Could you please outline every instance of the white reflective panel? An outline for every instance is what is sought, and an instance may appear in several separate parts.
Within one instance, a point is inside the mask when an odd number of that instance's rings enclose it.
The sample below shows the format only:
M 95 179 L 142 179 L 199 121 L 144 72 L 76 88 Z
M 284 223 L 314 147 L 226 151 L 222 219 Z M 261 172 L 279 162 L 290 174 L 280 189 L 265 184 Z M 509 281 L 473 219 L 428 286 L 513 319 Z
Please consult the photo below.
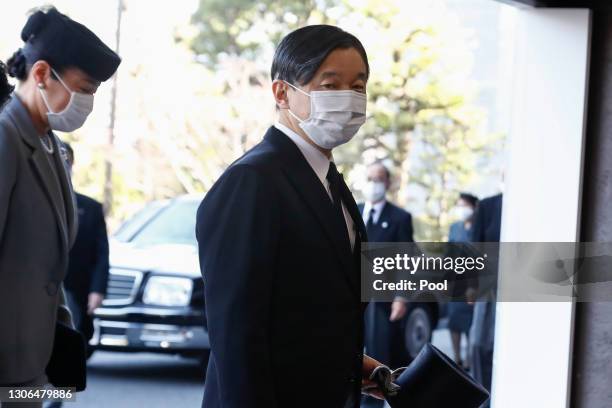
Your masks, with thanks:
M 582 9 L 527 9 L 517 9 L 517 23 L 513 82 L 514 94 L 506 183 L 507 187 L 503 202 L 502 240 L 509 242 L 572 242 L 578 239 L 580 211 L 583 150 L 590 38 L 590 11 Z M 497 308 L 497 317 L 493 383 L 493 408 L 561 408 L 569 406 L 574 304 L 570 303 L 540 303 L 500 303 Z M 501 286 L 504 274 L 511 274 L 512 270 L 502 270 Z

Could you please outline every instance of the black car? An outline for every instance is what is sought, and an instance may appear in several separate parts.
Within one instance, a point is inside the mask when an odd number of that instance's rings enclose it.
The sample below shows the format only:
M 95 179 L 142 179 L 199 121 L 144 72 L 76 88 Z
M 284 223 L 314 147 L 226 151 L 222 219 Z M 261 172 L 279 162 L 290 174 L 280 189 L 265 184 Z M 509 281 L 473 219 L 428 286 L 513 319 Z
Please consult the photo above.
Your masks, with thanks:
M 196 212 L 202 197 L 184 196 L 176 199 L 152 202 L 123 224 L 111 240 L 111 267 L 107 295 L 102 306 L 95 311 L 94 336 L 90 343 L 94 349 L 121 351 L 147 351 L 179 354 L 188 357 L 196 357 L 206 361 L 210 348 L 204 310 L 204 289 L 199 267 L 195 229 Z M 410 359 L 414 358 L 424 344 L 431 340 L 432 334 L 444 309 L 431 293 L 424 292 L 409 301 L 407 314 L 402 322 L 403 337 L 400 341 Z
M 205 323 L 203 282 L 200 274 L 195 233 L 196 212 L 202 197 L 183 196 L 172 200 L 153 202 L 121 226 L 112 239 L 110 252 L 111 266 L 107 294 L 102 306 L 95 311 L 94 334 L 91 344 L 94 349 L 120 351 L 147 351 L 179 354 L 185 356 L 206 359 L 209 351 L 209 341 Z

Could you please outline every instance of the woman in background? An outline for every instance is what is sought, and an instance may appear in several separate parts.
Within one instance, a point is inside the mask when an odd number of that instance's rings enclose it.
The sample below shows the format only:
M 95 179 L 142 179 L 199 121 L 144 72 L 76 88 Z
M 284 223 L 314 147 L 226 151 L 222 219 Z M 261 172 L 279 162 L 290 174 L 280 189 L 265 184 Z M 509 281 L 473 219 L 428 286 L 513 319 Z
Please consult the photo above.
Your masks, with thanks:
M 93 108 L 94 95 L 100 83 L 111 77 L 120 63 L 120 58 L 86 27 L 70 19 L 53 8 L 37 11 L 30 16 L 21 33 L 24 44 L 8 61 L 6 67 L 8 74 L 18 80 L 18 88 L 13 94 L 4 74 L 0 71 L 0 101 L 5 101 L 0 114 L 0 386 L 42 386 L 48 382 L 45 372 L 51 356 L 57 320 L 71 325 L 70 314 L 65 306 L 61 284 L 67 272 L 68 252 L 75 238 L 77 220 L 71 183 L 66 164 L 60 154 L 60 142 L 53 130 L 71 132 L 81 127 Z M 1 403 L 2 407 L 40 407 L 41 403 Z
M 473 310 L 473 306 L 464 301 L 454 301 L 449 303 L 448 308 L 449 317 L 448 326 L 451 336 L 455 362 L 468 368 L 461 358 L 461 336 L 464 332 L 467 340 L 472 320 Z M 459 220 L 450 226 L 448 241 L 452 243 L 470 242 L 473 217 L 478 201 L 477 197 L 467 193 L 461 193 L 457 202 L 455 209 L 456 215 Z M 455 293 L 462 292 L 461 285 L 462 281 L 455 279 Z

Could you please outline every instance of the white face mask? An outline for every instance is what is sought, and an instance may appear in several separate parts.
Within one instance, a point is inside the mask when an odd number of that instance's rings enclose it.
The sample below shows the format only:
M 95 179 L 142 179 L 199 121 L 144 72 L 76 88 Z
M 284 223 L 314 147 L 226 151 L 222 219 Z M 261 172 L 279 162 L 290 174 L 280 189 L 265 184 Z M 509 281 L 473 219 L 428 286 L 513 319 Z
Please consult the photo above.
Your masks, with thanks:
M 46 97 L 46 91 L 40 88 L 39 89 L 45 104 L 48 110 L 47 115 L 49 125 L 51 129 L 66 132 L 71 132 L 82 127 L 88 116 L 93 110 L 94 97 L 93 95 L 76 92 L 71 91 L 58 74 L 52 69 L 51 69 L 60 82 L 70 94 L 70 100 L 62 112 L 53 113 Z
M 370 202 L 377 202 L 381 200 L 385 197 L 386 191 L 386 185 L 382 182 L 368 181 L 365 186 L 362 192 L 366 200 Z
M 456 217 L 463 221 L 464 221 L 468 220 L 473 214 L 474 212 L 472 208 L 465 206 L 457 206 L 455 209 Z
M 310 116 L 303 121 L 288 109 L 290 114 L 299 122 L 300 127 L 312 141 L 322 148 L 331 149 L 350 141 L 364 123 L 366 118 L 366 111 L 367 99 L 366 95 L 352 90 L 340 91 L 313 91 L 309 94 L 287 82 L 289 86 L 310 97 Z

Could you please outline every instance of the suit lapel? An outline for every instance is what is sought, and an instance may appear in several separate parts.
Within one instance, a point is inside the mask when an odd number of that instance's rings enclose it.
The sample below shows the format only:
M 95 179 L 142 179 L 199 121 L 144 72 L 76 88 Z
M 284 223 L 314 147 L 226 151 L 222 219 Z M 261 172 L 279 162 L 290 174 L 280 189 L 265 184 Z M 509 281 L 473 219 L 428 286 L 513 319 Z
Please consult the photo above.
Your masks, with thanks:
M 37 176 L 37 180 L 41 186 L 53 210 L 60 235 L 60 240 L 64 251 L 67 251 L 69 247 L 69 237 L 66 223 L 61 215 L 60 211 L 66 211 L 60 204 L 62 200 L 60 198 L 62 193 L 58 189 L 57 183 L 55 182 L 49 160 L 45 156 L 47 153 L 43 151 L 37 132 L 26 109 L 16 95 L 13 95 L 12 99 L 4 108 L 16 129 L 25 143 L 29 146 L 32 152 L 29 161 Z M 54 147 L 57 148 L 57 143 L 53 139 Z M 58 178 L 62 178 L 62 174 L 58 174 Z
M 76 237 L 77 229 L 77 211 L 76 200 L 68 170 L 64 161 L 60 153 L 60 143 L 61 143 L 55 134 L 50 134 L 58 154 L 53 154 L 53 160 L 57 169 L 60 182 L 61 193 L 65 207 L 67 234 L 67 239 L 70 246 Z
M 325 233 L 333 244 L 346 273 L 350 275 L 352 267 L 352 256 L 345 223 L 337 215 L 334 210 L 329 196 L 322 183 L 294 143 L 283 133 L 272 126 L 264 138 L 283 151 L 284 171 L 294 188 L 315 215 Z

